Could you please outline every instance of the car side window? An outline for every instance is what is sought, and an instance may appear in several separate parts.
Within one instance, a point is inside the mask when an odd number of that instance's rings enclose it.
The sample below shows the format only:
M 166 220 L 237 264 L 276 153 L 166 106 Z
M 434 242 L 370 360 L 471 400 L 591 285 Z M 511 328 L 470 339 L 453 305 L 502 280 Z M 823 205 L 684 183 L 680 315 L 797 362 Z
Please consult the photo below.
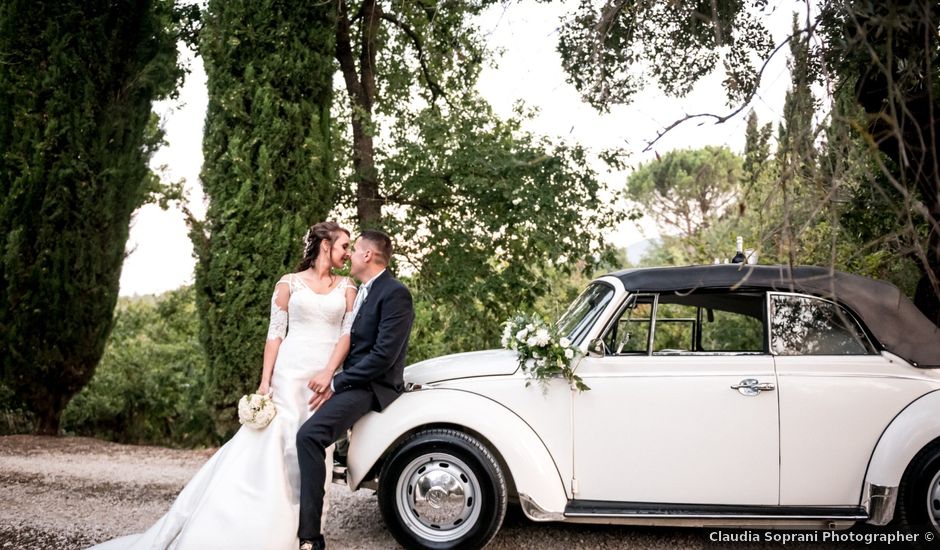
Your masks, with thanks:
M 648 354 L 649 334 L 651 324 L 654 296 L 650 295 L 641 295 L 629 298 L 629 303 L 604 337 L 604 341 L 608 355 L 638 354 Z
M 755 292 L 691 292 L 687 293 L 661 293 L 658 298 L 654 326 L 653 355 L 725 353 L 765 353 L 764 294 Z
M 690 351 L 695 350 L 695 336 L 697 328 L 697 308 L 688 305 L 676 303 L 660 303 L 656 310 L 656 319 L 653 343 L 653 354 Z
M 813 297 L 783 294 L 772 294 L 771 299 L 772 349 L 776 355 L 860 355 L 876 353 L 864 332 L 851 314 L 839 305 L 829 301 Z

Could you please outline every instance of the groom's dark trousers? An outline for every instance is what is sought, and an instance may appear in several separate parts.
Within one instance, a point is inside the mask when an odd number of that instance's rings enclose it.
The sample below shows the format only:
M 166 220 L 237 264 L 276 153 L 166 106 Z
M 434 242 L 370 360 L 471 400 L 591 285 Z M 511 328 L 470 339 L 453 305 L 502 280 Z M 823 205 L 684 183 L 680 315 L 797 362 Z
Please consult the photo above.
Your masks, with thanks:
M 334 395 L 324 403 L 297 433 L 297 448 L 301 479 L 299 539 L 316 540 L 321 534 L 321 520 L 326 478 L 325 449 L 345 434 L 356 421 L 371 410 L 381 411 L 399 396 L 404 387 L 403 372 L 409 336 L 414 317 L 411 295 L 407 288 L 385 271 L 374 280 L 353 322 L 350 337 L 350 349 L 341 371 L 333 379 Z

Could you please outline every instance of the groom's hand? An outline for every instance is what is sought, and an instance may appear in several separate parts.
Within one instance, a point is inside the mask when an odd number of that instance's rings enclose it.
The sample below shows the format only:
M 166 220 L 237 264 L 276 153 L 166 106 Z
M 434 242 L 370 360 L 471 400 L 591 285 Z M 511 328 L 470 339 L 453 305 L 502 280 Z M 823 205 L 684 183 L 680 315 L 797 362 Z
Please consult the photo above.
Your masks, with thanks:
M 333 370 L 328 368 L 320 371 L 311 378 L 308 382 L 307 387 L 315 393 L 318 393 L 322 390 L 330 388 L 333 377 Z
M 334 393 L 327 384 L 327 387 L 319 392 L 315 390 L 313 395 L 308 402 L 310 411 L 312 411 L 317 409 L 326 401 L 331 398 Z

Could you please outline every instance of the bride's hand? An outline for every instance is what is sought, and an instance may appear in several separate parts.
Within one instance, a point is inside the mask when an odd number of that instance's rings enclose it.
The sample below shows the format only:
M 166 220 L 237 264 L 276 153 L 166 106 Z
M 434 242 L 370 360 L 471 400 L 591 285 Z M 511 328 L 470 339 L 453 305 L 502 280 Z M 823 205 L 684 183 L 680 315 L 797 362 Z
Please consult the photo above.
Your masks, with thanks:
M 262 382 L 259 386 L 256 392 L 257 394 L 262 395 L 266 395 L 270 393 L 270 384 L 266 382 Z

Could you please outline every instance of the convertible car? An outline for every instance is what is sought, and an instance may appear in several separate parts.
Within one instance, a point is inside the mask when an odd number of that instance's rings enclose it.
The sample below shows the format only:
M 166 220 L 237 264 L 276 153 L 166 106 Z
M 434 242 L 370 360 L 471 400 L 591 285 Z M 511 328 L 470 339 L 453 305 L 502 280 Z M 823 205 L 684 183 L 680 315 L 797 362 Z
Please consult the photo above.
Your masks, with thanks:
M 528 519 L 539 521 L 743 528 L 841 530 L 860 522 L 906 530 L 922 545 L 936 544 L 940 519 L 940 332 L 894 285 L 823 268 L 737 265 L 624 270 L 592 281 L 554 327 L 582 350 L 573 367 L 591 390 L 578 391 L 561 378 L 527 385 L 514 351 L 500 350 L 458 354 L 421 362 L 405 369 L 408 390 L 383 413 L 367 415 L 353 428 L 347 462 L 347 485 L 376 489 L 384 520 L 400 544 L 409 548 L 480 548 L 498 533 L 508 502 L 518 502 Z

